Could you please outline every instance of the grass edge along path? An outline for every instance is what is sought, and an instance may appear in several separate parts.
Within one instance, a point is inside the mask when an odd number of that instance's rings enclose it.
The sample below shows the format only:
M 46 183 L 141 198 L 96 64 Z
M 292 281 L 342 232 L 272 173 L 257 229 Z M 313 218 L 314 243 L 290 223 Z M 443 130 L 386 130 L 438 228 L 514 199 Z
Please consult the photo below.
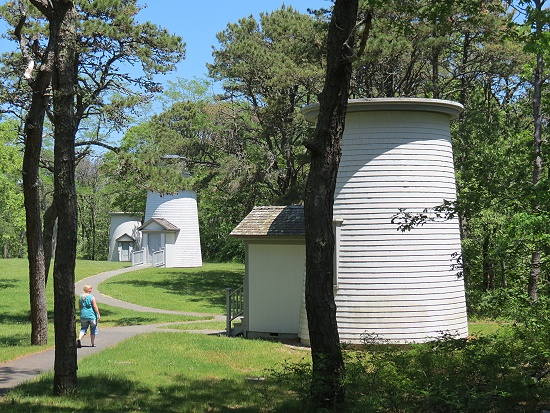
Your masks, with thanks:
M 133 272 L 128 272 L 102 282 L 99 286 L 99 290 L 106 295 L 127 302 L 165 310 L 217 314 L 224 314 L 226 302 L 226 288 L 234 289 L 243 285 L 244 273 L 244 264 L 236 263 L 203 263 L 203 267 L 191 268 L 147 268 Z
M 75 411 L 104 413 L 146 411 L 151 413 L 171 411 L 176 412 L 234 411 L 253 412 L 276 411 L 300 411 L 299 406 L 291 409 L 296 404 L 295 395 L 279 383 L 275 384 L 264 378 L 269 370 L 286 362 L 302 362 L 309 359 L 309 350 L 267 341 L 220 337 L 183 333 L 157 333 L 134 336 L 79 363 L 79 389 L 86 389 L 68 397 L 53 397 L 51 391 L 52 373 L 41 375 L 38 379 L 20 385 L 0 400 L 0 412 L 4 406 L 11 412 L 71 412 Z M 265 410 L 269 406 L 278 410 Z M 280 410 L 276 406 L 287 406 Z
M 1 259 L 0 264 L 0 323 L 3 327 L 0 331 L 0 363 L 15 359 L 46 350 L 53 347 L 54 340 L 53 319 L 53 282 L 48 283 L 47 290 L 47 300 L 49 324 L 49 343 L 44 346 L 30 346 L 30 339 L 31 328 L 29 318 L 28 267 L 28 261 L 24 259 Z M 195 320 L 207 320 L 213 318 L 209 316 L 190 317 L 185 315 L 165 314 L 132 311 L 118 308 L 99 302 L 102 314 L 102 320 L 100 329 L 118 326 L 165 323 L 170 322 L 185 322 Z M 77 260 L 75 277 L 77 282 L 97 274 L 128 267 L 128 263 Z

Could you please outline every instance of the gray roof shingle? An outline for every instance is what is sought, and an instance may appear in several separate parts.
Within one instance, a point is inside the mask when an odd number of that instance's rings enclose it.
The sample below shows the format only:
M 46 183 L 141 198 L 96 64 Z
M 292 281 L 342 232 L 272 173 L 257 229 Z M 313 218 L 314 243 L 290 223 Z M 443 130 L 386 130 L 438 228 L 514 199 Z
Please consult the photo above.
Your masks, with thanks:
M 165 230 L 170 231 L 177 231 L 180 229 L 179 228 L 164 218 L 152 218 L 148 220 L 148 221 L 138 228 L 138 230 L 142 230 L 144 229 L 152 223 L 156 223 L 162 228 Z
M 230 235 L 238 237 L 243 236 L 305 236 L 305 226 L 303 206 L 255 206 L 252 210 L 233 230 Z

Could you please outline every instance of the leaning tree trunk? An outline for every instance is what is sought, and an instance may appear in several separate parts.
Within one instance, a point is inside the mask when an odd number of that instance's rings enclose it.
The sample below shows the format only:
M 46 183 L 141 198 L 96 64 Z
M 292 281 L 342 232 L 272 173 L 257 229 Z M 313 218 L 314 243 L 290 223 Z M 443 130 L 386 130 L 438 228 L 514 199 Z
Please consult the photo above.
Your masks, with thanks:
M 75 120 L 74 111 L 76 39 L 76 11 L 72 1 L 62 0 L 52 0 L 54 11 L 50 25 L 60 29 L 55 50 L 55 61 L 52 82 L 54 113 L 54 136 L 55 140 L 54 153 L 54 185 L 55 205 L 58 216 L 64 217 L 58 221 L 57 244 L 54 265 L 54 302 L 55 346 L 54 379 L 54 395 L 65 395 L 73 393 L 77 386 L 77 361 L 74 289 L 77 235 L 77 201 L 75 181 Z
M 341 154 L 341 140 L 343 135 L 354 52 L 354 28 L 357 20 L 358 0 L 336 0 L 334 7 L 328 35 L 327 62 L 327 69 L 324 87 L 320 97 L 320 108 L 313 142 L 307 143 L 311 154 L 311 164 L 306 186 L 304 205 L 306 232 L 306 285 L 305 298 L 313 365 L 311 393 L 311 400 L 314 408 L 329 408 L 344 401 L 344 391 L 343 387 L 344 367 L 337 326 L 335 301 L 333 292 L 334 264 L 333 202 L 336 180 Z
M 46 285 L 47 285 L 50 266 L 54 251 L 54 234 L 55 224 L 57 220 L 57 212 L 55 207 L 55 203 L 52 203 L 46 210 L 44 214 L 43 242 L 44 254 L 45 278 Z
M 42 144 L 44 118 L 49 98 L 46 93 L 51 81 L 53 60 L 52 37 L 43 56 L 41 64 L 35 79 L 30 82 L 32 93 L 31 103 L 25 120 L 24 133 L 25 145 L 22 170 L 24 202 L 26 217 L 26 230 L 29 270 L 30 301 L 31 317 L 31 345 L 43 345 L 47 343 L 48 335 L 48 326 L 45 283 L 46 276 L 45 272 L 40 201 L 40 182 L 39 167 Z

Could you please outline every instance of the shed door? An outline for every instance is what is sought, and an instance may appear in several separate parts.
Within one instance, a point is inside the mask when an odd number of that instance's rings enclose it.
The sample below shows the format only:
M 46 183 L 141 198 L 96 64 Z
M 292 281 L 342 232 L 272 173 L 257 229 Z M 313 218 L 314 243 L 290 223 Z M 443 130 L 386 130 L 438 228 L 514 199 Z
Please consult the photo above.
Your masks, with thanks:
M 124 262 L 129 261 L 130 261 L 130 253 L 129 255 L 130 248 L 130 244 L 132 244 L 128 241 L 122 241 L 121 243 L 120 241 L 120 245 L 119 254 L 120 252 L 119 260 Z
M 148 236 L 148 244 L 149 262 L 152 262 L 152 256 L 153 252 L 158 251 L 162 249 L 161 234 L 162 233 L 149 233 Z

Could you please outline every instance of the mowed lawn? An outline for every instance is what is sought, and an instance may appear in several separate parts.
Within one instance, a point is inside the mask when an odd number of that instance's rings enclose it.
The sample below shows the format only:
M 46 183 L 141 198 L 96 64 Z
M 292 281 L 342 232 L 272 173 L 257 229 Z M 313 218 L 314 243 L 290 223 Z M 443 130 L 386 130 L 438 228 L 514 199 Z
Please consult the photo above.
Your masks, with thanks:
M 53 318 L 53 277 L 50 273 L 47 289 L 47 301 L 49 324 L 49 344 L 43 347 L 30 346 L 31 327 L 30 317 L 28 261 L 24 259 L 0 259 L 0 362 L 5 361 L 52 346 L 54 341 Z M 165 314 L 136 312 L 109 306 L 99 302 L 102 315 L 102 327 L 186 321 L 197 319 L 209 319 L 210 317 L 193 317 Z M 225 310 L 224 306 L 220 306 L 221 298 L 225 294 L 224 287 L 217 288 L 213 286 L 209 291 L 213 296 L 204 293 L 201 298 L 187 296 L 188 302 L 180 298 L 173 303 L 173 310 L 194 311 L 198 308 L 207 309 L 207 312 L 223 314 Z M 118 282 L 116 276 L 113 281 L 114 289 L 111 293 L 117 297 L 117 288 L 123 292 L 127 290 L 135 291 L 134 302 L 139 302 L 139 297 L 145 297 L 146 305 L 156 308 L 166 308 L 166 296 L 175 295 L 168 283 L 164 292 L 161 287 L 134 290 L 136 285 L 130 285 L 127 289 L 125 282 Z M 128 263 L 77 260 L 75 279 L 78 281 L 102 272 L 127 267 Z M 158 277 L 151 268 L 130 273 L 136 278 L 130 284 L 143 282 L 147 284 Z M 238 265 L 229 264 L 230 272 L 237 281 L 243 276 L 238 274 Z M 222 274 L 223 265 L 213 264 L 213 274 Z M 206 269 L 204 276 L 213 275 Z M 196 329 L 207 328 L 204 323 Z M 178 278 L 176 269 L 173 277 Z M 241 275 L 245 267 L 241 265 Z M 212 279 L 204 283 L 213 283 Z M 208 268 L 208 263 L 202 269 Z M 100 291 L 104 292 L 102 284 Z
M 302 399 L 295 389 L 308 383 L 290 383 L 286 373 L 299 372 L 311 365 L 310 349 L 275 342 L 186 333 L 185 329 L 194 327 L 180 324 L 181 332 L 160 332 L 136 336 L 81 360 L 78 369 L 78 392 L 68 397 L 52 397 L 53 373 L 47 373 L 14 389 L 0 399 L 0 412 L 26 413 L 81 412 L 113 413 L 118 412 L 192 412 L 291 413 L 303 411 Z M 120 299 L 153 307 L 192 312 L 223 314 L 225 310 L 225 288 L 235 288 L 241 285 L 245 267 L 241 264 L 206 264 L 202 268 L 188 269 L 149 268 L 123 274 L 110 279 L 99 286 L 101 292 Z M 29 344 L 30 327 L 28 319 L 28 280 L 26 260 L 1 260 L 0 268 L 0 361 L 41 350 Z M 189 317 L 135 312 L 106 306 L 100 302 L 103 327 L 145 323 L 186 321 Z M 77 265 L 77 281 L 93 274 L 123 266 L 118 263 L 100 263 L 79 261 Z M 478 322 L 471 325 L 471 330 L 479 332 L 498 329 L 498 325 Z M 218 322 L 208 321 L 208 317 L 197 317 L 194 329 L 207 329 Z M 48 306 L 51 312 L 52 286 L 48 285 Z M 50 341 L 53 342 L 53 322 L 50 322 Z M 355 411 L 363 411 L 359 405 Z
M 197 312 L 204 313 L 225 314 L 226 295 L 226 288 L 235 289 L 243 285 L 244 265 L 237 263 L 206 263 L 200 268 L 148 268 L 123 274 L 105 281 L 99 287 L 102 293 L 121 300 L 151 307 L 169 310 Z
M 267 378 L 272 369 L 282 370 L 284 363 L 308 362 L 310 355 L 309 350 L 266 341 L 220 337 L 186 333 L 153 333 L 135 337 L 80 361 L 78 372 L 78 392 L 70 397 L 52 397 L 53 373 L 42 375 L 39 380 L 23 384 L 0 399 L 0 412 L 21 413 L 85 412 L 96 413 L 140 412 L 157 413 L 186 412 L 235 412 L 250 413 L 273 412 L 289 413 L 302 411 L 296 396 L 285 383 Z
M 301 408 L 295 394 L 284 384 L 263 378 L 271 371 L 280 369 L 288 363 L 310 362 L 309 349 L 265 341 L 192 334 L 182 333 L 162 332 L 137 336 L 80 361 L 78 372 L 79 392 L 69 397 L 52 397 L 53 373 L 45 374 L 16 388 L 0 399 L 0 412 L 160 412 L 265 412 L 300 412 Z M 100 291 L 113 296 L 149 306 L 175 310 L 223 314 L 225 310 L 225 288 L 241 286 L 245 266 L 238 264 L 205 264 L 202 268 L 189 270 L 173 269 L 146 269 L 118 276 L 99 286 Z M 5 360 L 18 353 L 8 349 L 40 350 L 29 345 L 30 326 L 28 320 L 28 280 L 26 260 L 2 260 L 0 264 L 0 303 L 2 322 L 0 356 Z M 149 322 L 183 321 L 189 319 L 181 316 L 140 313 L 108 307 L 100 303 L 103 327 L 125 324 L 134 318 Z M 121 267 L 119 263 L 100 263 L 78 262 L 77 267 L 77 281 L 93 274 Z M 214 322 L 204 320 L 196 322 L 196 329 L 206 328 Z M 52 286 L 48 285 L 48 308 L 52 308 Z

